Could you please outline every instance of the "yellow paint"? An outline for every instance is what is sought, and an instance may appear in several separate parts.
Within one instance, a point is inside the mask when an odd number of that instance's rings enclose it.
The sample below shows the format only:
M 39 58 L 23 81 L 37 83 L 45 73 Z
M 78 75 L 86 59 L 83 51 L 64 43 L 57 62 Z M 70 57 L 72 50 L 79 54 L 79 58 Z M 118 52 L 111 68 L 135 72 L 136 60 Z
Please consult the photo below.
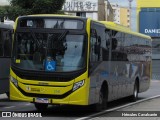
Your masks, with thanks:
M 124 26 L 129 27 L 129 22 L 130 24 L 129 20 L 129 18 L 128 15 L 129 15 L 128 8 L 125 8 L 121 7 L 120 10 L 120 24 Z
M 16 59 L 16 63 L 20 63 L 20 59 Z
M 151 7 L 155 7 L 159 8 L 160 6 L 160 1 L 158 0 L 137 0 L 137 7 L 140 8 L 148 7 L 146 8 Z

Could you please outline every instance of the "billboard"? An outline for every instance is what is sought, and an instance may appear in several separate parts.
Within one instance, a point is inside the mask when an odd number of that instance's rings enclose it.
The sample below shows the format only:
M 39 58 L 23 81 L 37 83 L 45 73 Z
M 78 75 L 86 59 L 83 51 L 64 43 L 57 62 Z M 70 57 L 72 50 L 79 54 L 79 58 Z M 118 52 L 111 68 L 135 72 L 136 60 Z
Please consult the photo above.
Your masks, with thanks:
M 139 14 L 139 32 L 150 36 L 153 37 L 160 37 L 160 12 L 148 11 L 141 11 Z

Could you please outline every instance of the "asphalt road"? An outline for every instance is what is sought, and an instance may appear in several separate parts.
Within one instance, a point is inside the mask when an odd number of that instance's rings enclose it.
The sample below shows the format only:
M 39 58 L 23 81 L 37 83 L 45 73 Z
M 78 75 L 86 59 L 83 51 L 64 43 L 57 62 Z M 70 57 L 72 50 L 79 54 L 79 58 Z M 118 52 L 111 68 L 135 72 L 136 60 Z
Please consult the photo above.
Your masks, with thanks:
M 43 113 L 42 112 L 42 117 L 47 117 L 47 119 L 60 120 L 68 120 L 81 118 L 87 116 L 94 114 L 95 114 L 91 109 L 87 107 L 75 106 L 68 106 L 62 105 L 64 106 L 49 106 L 48 110 Z M 12 112 L 14 111 L 26 113 L 37 113 L 37 112 L 33 104 L 32 103 L 22 102 L 9 101 L 5 95 L 4 97 L 0 99 L 0 111 L 8 111 L 8 112 L 12 111 Z M 145 99 L 156 95 L 159 95 L 160 87 L 160 81 L 154 80 L 151 83 L 150 89 L 148 91 L 139 94 L 139 100 Z M 124 98 L 126 99 L 122 99 L 108 103 L 108 109 L 109 109 L 120 106 L 124 105 L 129 103 L 128 99 Z M 42 118 L 37 118 L 40 119 L 44 119 Z
M 156 80 L 160 80 L 160 60 L 153 60 L 152 63 L 152 79 Z

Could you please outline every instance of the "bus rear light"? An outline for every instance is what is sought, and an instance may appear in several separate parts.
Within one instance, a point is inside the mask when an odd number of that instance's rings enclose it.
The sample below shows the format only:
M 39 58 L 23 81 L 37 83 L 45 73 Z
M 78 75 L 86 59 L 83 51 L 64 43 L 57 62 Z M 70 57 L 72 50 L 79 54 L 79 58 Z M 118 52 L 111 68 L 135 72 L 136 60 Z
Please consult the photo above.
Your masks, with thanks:
M 11 76 L 10 75 L 10 80 L 17 88 L 18 86 L 18 81 L 14 78 Z
M 84 80 L 81 80 L 81 81 L 74 83 L 73 90 L 74 91 L 78 89 L 84 85 Z

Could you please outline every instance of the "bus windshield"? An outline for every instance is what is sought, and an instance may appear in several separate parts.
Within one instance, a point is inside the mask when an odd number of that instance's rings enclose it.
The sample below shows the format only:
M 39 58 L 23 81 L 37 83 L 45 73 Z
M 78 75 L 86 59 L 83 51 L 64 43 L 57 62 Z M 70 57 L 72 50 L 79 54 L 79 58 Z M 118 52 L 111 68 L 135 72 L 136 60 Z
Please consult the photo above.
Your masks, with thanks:
M 86 47 L 87 43 L 85 39 L 87 35 L 80 35 L 68 33 L 70 32 L 66 30 L 62 31 L 64 32 L 58 33 L 35 33 L 31 31 L 29 32 L 24 32 L 16 33 L 14 42 L 13 55 L 13 63 L 15 67 L 26 70 L 44 71 L 55 72 L 67 72 L 72 71 L 79 70 L 85 67 L 85 65 Z

